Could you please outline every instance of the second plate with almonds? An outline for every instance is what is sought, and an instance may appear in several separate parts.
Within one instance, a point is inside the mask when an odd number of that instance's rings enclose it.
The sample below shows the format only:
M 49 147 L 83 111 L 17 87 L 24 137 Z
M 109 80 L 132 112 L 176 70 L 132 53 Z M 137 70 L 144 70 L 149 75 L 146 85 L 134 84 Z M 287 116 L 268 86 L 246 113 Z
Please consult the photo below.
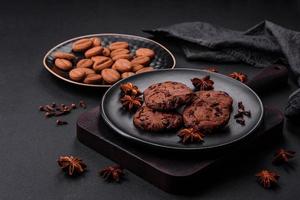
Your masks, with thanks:
M 170 51 L 162 45 L 152 40 L 137 36 L 121 34 L 92 34 L 71 39 L 60 44 L 51 49 L 45 56 L 43 60 L 43 64 L 48 71 L 57 77 L 69 83 L 90 87 L 107 87 L 122 79 L 130 76 L 148 71 L 159 69 L 170 69 L 174 68 L 176 62 L 174 57 Z

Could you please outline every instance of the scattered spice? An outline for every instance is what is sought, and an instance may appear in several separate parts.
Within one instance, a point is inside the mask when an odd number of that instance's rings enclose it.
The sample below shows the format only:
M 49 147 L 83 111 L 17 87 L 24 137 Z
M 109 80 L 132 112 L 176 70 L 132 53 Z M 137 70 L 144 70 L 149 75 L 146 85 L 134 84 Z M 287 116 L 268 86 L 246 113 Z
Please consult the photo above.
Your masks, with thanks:
M 244 116 L 251 117 L 251 113 L 249 109 L 249 111 L 246 111 L 244 106 L 242 102 L 238 102 L 238 113 L 234 115 L 234 117 L 236 120 L 236 122 L 242 125 L 246 125 L 245 124 Z
M 241 125 L 244 126 L 245 124 L 245 120 L 243 118 L 240 118 L 236 119 L 236 122 Z
M 138 87 L 133 84 L 129 82 L 127 83 L 121 84 L 121 86 L 120 87 L 122 96 L 126 95 L 133 96 L 140 96 L 142 94 Z
M 141 107 L 142 105 L 142 98 L 138 97 L 131 96 L 127 95 L 126 95 L 120 99 L 121 102 L 124 109 L 128 111 L 134 111 Z
M 203 139 L 205 135 L 201 132 L 198 130 L 194 128 L 184 128 L 179 131 L 178 136 L 181 138 L 181 142 L 185 144 L 188 143 L 198 142 L 202 142 L 205 140 Z
M 69 105 L 61 104 L 59 105 L 54 102 L 49 104 L 39 106 L 39 110 L 42 112 L 44 112 L 45 117 L 48 118 L 54 117 L 58 117 L 69 114 L 72 110 L 77 108 L 77 104 L 73 103 Z M 55 121 L 57 125 L 62 125 L 69 124 L 65 121 L 63 121 L 59 119 Z M 85 105 L 84 101 L 80 101 L 79 104 L 80 107 L 85 108 L 86 108 L 86 103 Z
M 268 170 L 262 170 L 262 171 L 256 174 L 255 176 L 256 176 L 259 183 L 265 188 L 270 188 L 270 187 L 275 185 L 276 183 L 277 185 L 277 182 L 280 176 L 276 173 Z
M 45 115 L 45 117 L 49 118 L 50 117 L 55 116 L 55 113 L 53 112 L 46 112 Z
M 218 70 L 217 69 L 213 67 L 210 67 L 206 69 L 208 71 L 218 73 Z
M 209 75 L 201 79 L 199 78 L 195 78 L 191 79 L 192 84 L 193 84 L 197 91 L 198 90 L 212 90 L 215 88 L 213 87 L 214 81 L 211 80 Z
M 234 72 L 228 75 L 228 76 L 239 81 L 243 83 L 247 81 L 247 75 L 241 72 Z
M 290 159 L 294 157 L 296 152 L 288 150 L 282 149 L 282 148 L 278 150 L 277 150 L 274 156 L 273 163 L 274 164 L 279 164 L 288 162 Z
M 62 169 L 70 176 L 79 175 L 86 171 L 87 165 L 80 159 L 76 157 L 70 156 L 60 156 L 58 160 L 57 159 L 58 164 L 61 168 Z
M 57 116 L 55 117 L 60 116 L 70 113 L 73 108 L 72 104 L 71 106 L 67 106 L 64 104 L 60 104 L 62 105 L 58 106 L 54 103 L 51 104 L 48 104 L 43 106 L 39 106 L 39 110 L 43 112 L 45 112 L 45 117 L 49 118 L 50 117 Z
M 83 100 L 80 100 L 79 103 L 79 107 L 84 108 L 82 109 L 86 109 L 87 105 L 86 104 Z
M 107 181 L 110 182 L 119 182 L 120 180 L 124 175 L 123 169 L 118 165 L 114 166 L 110 166 L 106 167 L 99 172 L 99 175 Z
M 72 109 L 76 109 L 77 107 L 75 103 L 72 103 L 71 106 Z
M 65 125 L 69 123 L 67 121 L 63 121 L 58 119 L 56 121 L 56 125 L 60 126 L 61 125 Z

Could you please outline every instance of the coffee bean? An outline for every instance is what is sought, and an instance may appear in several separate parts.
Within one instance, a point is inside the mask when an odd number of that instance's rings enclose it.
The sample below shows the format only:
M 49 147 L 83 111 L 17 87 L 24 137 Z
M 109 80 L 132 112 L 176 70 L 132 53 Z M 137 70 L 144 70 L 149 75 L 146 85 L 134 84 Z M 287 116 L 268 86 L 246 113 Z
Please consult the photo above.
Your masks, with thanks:
M 111 51 L 111 55 L 110 53 L 111 57 L 113 57 L 119 54 L 128 54 L 131 52 L 127 49 L 118 49 Z
M 126 59 L 117 59 L 119 60 L 115 60 L 117 61 L 115 62 L 113 67 L 118 71 L 122 73 L 124 72 L 128 72 L 131 71 L 132 66 L 130 61 Z
M 125 72 L 121 74 L 121 77 L 122 79 L 127 78 L 133 75 L 135 75 L 135 73 L 131 72 Z
M 136 74 L 144 73 L 145 72 L 153 71 L 154 69 L 151 67 L 145 67 L 141 69 L 136 72 Z
M 146 57 L 153 58 L 155 54 L 154 51 L 148 48 L 141 48 L 137 49 L 135 53 L 137 57 L 141 56 Z
M 99 57 L 97 61 L 94 62 L 93 69 L 97 72 L 99 72 L 104 69 L 111 67 L 113 63 L 113 61 L 108 57 L 100 56 L 102 57 Z
M 75 59 L 75 56 L 73 54 L 60 51 L 57 51 L 53 53 L 53 57 L 55 58 L 59 58 L 64 59 L 71 60 Z
M 95 74 L 96 73 L 93 69 L 87 68 L 76 68 L 79 70 L 85 73 L 85 77 L 86 76 L 90 74 Z
M 73 43 L 72 48 L 73 51 L 76 52 L 80 52 L 84 51 L 89 48 L 93 45 L 93 43 L 90 39 L 86 38 L 83 38 L 85 39 L 81 39 Z
M 72 64 L 69 60 L 58 58 L 56 59 L 55 60 L 55 66 L 62 70 L 67 71 L 71 69 L 72 69 Z
M 148 64 L 149 64 L 150 60 L 150 58 L 145 56 L 140 56 L 135 58 L 131 61 L 133 65 L 134 64 L 139 64 L 144 66 Z
M 129 59 L 132 57 L 128 54 L 118 54 L 112 57 L 113 62 L 114 61 L 121 59 Z
M 102 55 L 107 57 L 110 56 L 110 50 L 109 49 L 105 47 L 104 49 L 103 47 Z
M 138 71 L 144 67 L 143 65 L 138 64 L 134 63 L 136 64 L 132 64 L 132 70 L 133 72 L 137 72 Z
M 103 69 L 101 72 L 102 77 L 104 80 L 105 81 L 109 84 L 112 84 L 116 82 L 121 78 L 119 73 L 115 70 L 111 69 Z
M 72 70 L 69 72 L 69 75 L 70 79 L 74 80 L 75 81 L 80 81 L 84 79 L 85 75 L 85 73 L 81 70 L 78 69 L 80 68 L 76 68 Z
M 121 49 L 127 49 L 129 46 L 130 45 L 126 42 L 114 42 L 110 44 L 109 47 L 110 50 Z
M 96 84 L 101 82 L 102 78 L 102 76 L 98 74 L 90 74 L 88 75 L 87 75 L 83 82 L 87 84 Z
M 101 39 L 97 37 L 94 37 L 92 38 L 89 39 L 92 41 L 93 46 L 101 46 Z
M 90 58 L 94 56 L 100 55 L 102 52 L 103 48 L 101 46 L 98 46 L 94 47 L 90 49 L 85 52 L 85 56 L 86 58 Z
M 80 60 L 77 64 L 76 67 L 81 68 L 81 67 L 86 68 L 91 68 L 93 65 L 94 61 L 90 59 L 84 59 Z

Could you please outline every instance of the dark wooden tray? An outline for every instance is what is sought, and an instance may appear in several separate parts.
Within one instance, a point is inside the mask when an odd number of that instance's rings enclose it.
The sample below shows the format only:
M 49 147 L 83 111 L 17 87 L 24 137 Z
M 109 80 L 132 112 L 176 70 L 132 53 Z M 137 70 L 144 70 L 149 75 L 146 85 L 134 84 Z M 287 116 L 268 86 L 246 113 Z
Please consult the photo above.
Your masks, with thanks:
M 283 117 L 282 113 L 278 110 L 273 108 L 265 107 L 265 114 L 263 124 L 257 131 L 255 137 L 225 151 L 219 152 L 201 154 L 197 153 L 191 153 L 187 154 L 181 153 L 172 153 L 153 149 L 130 141 L 113 132 L 102 120 L 99 114 L 99 106 L 82 114 L 77 121 L 77 137 L 79 141 L 119 164 L 132 172 L 165 191 L 172 193 L 185 193 L 192 189 L 192 185 L 199 187 L 202 184 L 207 184 L 208 180 L 208 175 L 210 180 L 215 176 L 210 176 L 215 173 L 215 166 L 222 165 L 226 165 L 226 160 L 239 155 L 233 152 L 247 152 L 247 148 L 260 143 L 264 143 L 266 138 L 272 137 L 273 139 L 281 135 L 282 131 Z M 196 180 L 198 184 L 191 184 Z

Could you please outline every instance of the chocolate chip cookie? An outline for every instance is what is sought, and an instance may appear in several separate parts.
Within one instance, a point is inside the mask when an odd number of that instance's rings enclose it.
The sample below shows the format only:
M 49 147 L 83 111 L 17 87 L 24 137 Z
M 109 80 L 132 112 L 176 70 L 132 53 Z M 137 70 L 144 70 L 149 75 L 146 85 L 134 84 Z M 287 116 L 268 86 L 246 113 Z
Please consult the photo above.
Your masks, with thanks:
M 169 112 L 164 112 L 156 111 L 146 106 L 143 106 L 136 112 L 133 118 L 133 122 L 136 127 L 141 129 L 147 131 L 157 132 L 167 130 L 176 129 L 180 128 L 183 122 L 182 117 L 179 113 L 171 111 Z
M 183 119 L 185 127 L 192 127 L 205 132 L 210 132 L 216 129 L 223 127 L 228 123 L 232 109 L 232 104 L 233 100 L 228 94 L 222 91 L 200 91 L 196 93 L 196 97 L 193 98 L 193 102 L 190 105 L 186 106 L 183 112 Z
M 232 106 L 233 100 L 226 92 L 222 91 L 200 91 L 193 93 L 195 94 L 194 99 L 197 98 L 198 98 L 202 99 L 208 102 L 212 102 L 213 103 L 215 101 L 222 105 L 226 107 L 227 106 L 231 108 Z
M 153 109 L 156 110 L 173 110 L 186 103 L 190 100 L 193 94 L 191 89 L 183 83 L 167 81 L 168 82 L 158 83 L 154 84 L 148 87 L 144 92 L 144 97 L 145 103 L 148 107 Z

